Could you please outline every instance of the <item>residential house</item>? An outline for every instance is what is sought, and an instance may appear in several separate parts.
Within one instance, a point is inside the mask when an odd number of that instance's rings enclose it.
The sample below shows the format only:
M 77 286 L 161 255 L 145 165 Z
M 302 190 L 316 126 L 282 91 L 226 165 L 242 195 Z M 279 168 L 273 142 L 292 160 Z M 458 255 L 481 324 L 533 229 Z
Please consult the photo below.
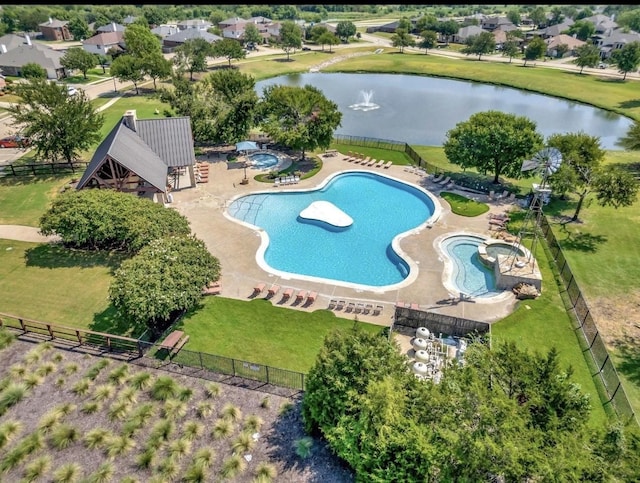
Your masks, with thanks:
M 479 26 L 472 25 L 460 28 L 457 33 L 453 37 L 453 43 L 464 44 L 469 37 L 476 36 L 486 31 Z
M 195 186 L 196 178 L 194 169 L 195 159 L 193 136 L 189 117 L 176 117 L 145 119 L 137 119 L 136 110 L 128 110 L 98 147 L 76 187 L 78 189 L 92 188 L 107 189 L 133 193 L 150 198 L 158 202 L 167 202 L 167 191 L 189 186 L 175 186 L 176 180 L 187 178 L 190 186 Z M 187 176 L 181 177 L 172 175 L 183 170 Z
M 0 91 L 2 91 L 5 89 L 6 85 L 6 80 L 4 76 L 5 75 L 0 74 Z
M 16 47 L 26 44 L 26 39 L 22 36 L 14 34 L 7 34 L 0 37 L 0 55 Z
M 636 41 L 640 41 L 640 34 L 632 31 L 628 32 L 623 32 L 620 30 L 615 30 L 610 36 L 603 39 L 599 42 L 600 54 L 601 59 L 609 59 L 614 51 L 622 48 L 627 44 Z
M 15 76 L 22 76 L 22 66 L 29 63 L 35 63 L 41 66 L 46 70 L 48 79 L 58 79 L 66 77 L 67 73 L 60 63 L 60 59 L 64 56 L 63 52 L 52 49 L 44 44 L 36 43 L 32 43 L 27 35 L 26 43 L 7 51 L 0 56 L 0 69 L 4 75 Z
M 267 27 L 267 33 L 270 39 L 278 39 L 280 36 L 280 32 L 282 25 L 280 22 L 273 22 L 275 23 L 268 24 Z
M 539 36 L 546 40 L 546 39 L 554 37 L 568 30 L 574 23 L 573 19 L 567 18 L 562 23 L 536 30 L 528 31 L 524 34 L 528 40 L 535 36 Z
M 561 34 L 560 35 L 546 39 L 545 40 L 547 47 L 546 55 L 553 58 L 558 58 L 558 46 L 563 44 L 568 46 L 568 51 L 561 56 L 563 57 L 576 56 L 576 49 L 581 46 L 586 44 L 586 42 L 569 35 Z
M 493 31 L 499 28 L 506 26 L 511 26 L 515 27 L 514 25 L 508 18 L 504 17 L 492 16 L 494 17 L 486 17 L 482 18 L 480 22 L 480 26 L 484 29 L 489 31 Z
M 114 32 L 107 32 L 98 34 L 83 41 L 82 44 L 84 50 L 92 54 L 105 55 L 112 49 L 120 50 L 124 50 L 124 33 L 119 31 Z
M 377 26 L 372 26 L 367 28 L 366 31 L 368 33 L 382 32 L 387 33 L 394 33 L 398 27 L 400 23 L 399 21 L 396 21 Z
M 239 23 L 244 23 L 248 20 L 238 17 L 232 17 L 234 18 L 229 18 L 218 23 L 218 27 L 222 30 L 223 30 L 228 27 Z
M 247 20 L 246 22 L 250 23 L 259 24 L 268 24 L 272 23 L 272 20 L 268 18 L 261 16 L 255 16 L 257 17 L 252 17 Z
M 68 21 L 57 20 L 50 17 L 48 21 L 43 23 L 39 24 L 39 29 L 44 39 L 44 40 L 57 41 L 69 41 L 73 39 L 73 37 L 68 28 Z
M 119 24 L 115 22 L 112 22 L 112 23 L 98 27 L 96 30 L 97 33 L 118 32 L 124 32 L 126 27 L 123 25 Z
M 186 20 L 178 22 L 177 26 L 179 30 L 196 29 L 206 31 L 214 25 L 210 22 L 202 19 L 193 19 L 189 20 Z
M 168 36 L 178 33 L 179 31 L 176 25 L 162 24 L 150 30 L 155 35 L 163 39 Z
M 593 24 L 595 28 L 595 35 L 601 35 L 610 32 L 618 28 L 618 24 L 609 17 L 605 15 L 601 14 L 598 14 L 582 19 L 583 21 L 587 21 Z
M 222 37 L 227 38 L 238 40 L 242 39 L 244 35 L 245 26 L 247 25 L 247 21 L 244 21 L 233 24 L 227 26 L 222 29 Z M 264 35 L 264 37 L 268 37 L 268 25 Z
M 134 23 L 137 19 L 138 17 L 129 15 L 122 20 L 122 24 L 126 26 L 127 26 Z
M 217 41 L 223 39 L 220 36 L 194 28 L 192 28 L 183 30 L 171 35 L 166 36 L 162 41 L 163 53 L 171 53 L 178 47 L 188 40 L 197 38 L 201 38 L 212 44 Z

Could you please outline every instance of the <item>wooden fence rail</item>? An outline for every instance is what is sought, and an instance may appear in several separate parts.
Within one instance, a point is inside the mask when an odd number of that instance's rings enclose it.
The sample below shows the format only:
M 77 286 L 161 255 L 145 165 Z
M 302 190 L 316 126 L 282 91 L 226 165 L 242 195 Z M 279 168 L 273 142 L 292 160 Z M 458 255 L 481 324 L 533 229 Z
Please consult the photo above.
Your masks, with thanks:
M 79 162 L 68 163 L 54 162 L 45 162 L 25 164 L 11 163 L 0 167 L 2 175 L 19 176 L 27 176 L 46 175 L 62 173 L 74 173 L 83 171 L 89 163 L 85 162 Z

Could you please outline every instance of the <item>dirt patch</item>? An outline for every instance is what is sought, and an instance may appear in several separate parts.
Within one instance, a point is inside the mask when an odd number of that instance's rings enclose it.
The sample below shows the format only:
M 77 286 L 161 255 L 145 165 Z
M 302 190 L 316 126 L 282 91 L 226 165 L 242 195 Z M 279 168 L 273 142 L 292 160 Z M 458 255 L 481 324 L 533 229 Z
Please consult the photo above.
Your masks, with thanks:
M 618 347 L 622 344 L 627 344 L 631 343 L 640 344 L 640 289 L 630 294 L 626 294 L 618 296 L 599 297 L 589 303 L 589 308 L 595 321 L 601 336 L 605 342 L 609 347 Z
M 305 436 L 300 413 L 300 395 L 288 397 L 216 382 L 220 390 L 218 396 L 208 397 L 206 388 L 212 381 L 143 366 L 124 361 L 88 353 L 83 349 L 47 343 L 45 351 L 42 343 L 19 339 L 0 352 L 0 379 L 8 378 L 18 383 L 48 367 L 50 372 L 42 377 L 40 383 L 29 389 L 22 400 L 7 410 L 0 422 L 19 421 L 22 426 L 13 440 L 0 450 L 0 462 L 27 436 L 37 431 L 44 415 L 66 403 L 71 403 L 68 414 L 57 424 L 66 423 L 77 430 L 78 437 L 63 449 L 56 449 L 50 432 L 44 436 L 44 445 L 0 476 L 0 481 L 22 481 L 27 464 L 44 455 L 51 456 L 51 465 L 38 481 L 51 481 L 55 471 L 65 464 L 76 463 L 81 467 L 79 482 L 95 473 L 103 462 L 111 462 L 113 472 L 109 481 L 120 481 L 128 476 L 138 481 L 159 481 L 162 464 L 169 458 L 172 442 L 186 437 L 188 425 L 201 427 L 201 434 L 192 438 L 187 451 L 182 457 L 174 457 L 175 476 L 163 477 L 162 481 L 181 481 L 199 448 L 210 448 L 215 453 L 206 481 L 222 481 L 222 467 L 234 453 L 233 447 L 252 417 L 263 422 L 257 431 L 250 431 L 254 443 L 252 448 L 236 451 L 246 468 L 229 482 L 253 482 L 260 464 L 271 464 L 277 473 L 274 482 L 351 482 L 354 478 L 321 440 L 314 439 L 310 457 L 303 459 L 296 454 L 294 444 Z M 117 456 L 109 456 L 105 447 L 89 449 L 83 439 L 92 429 L 103 428 L 113 437 L 124 436 L 127 422 L 137 409 L 146 403 L 154 408 L 152 417 L 132 434 L 133 446 Z M 165 403 L 154 399 L 149 388 L 134 390 L 132 376 L 144 372 L 150 373 L 152 381 L 162 376 L 169 376 L 184 390 L 191 393 L 184 403 L 184 414 L 167 415 Z M 173 421 L 175 426 L 170 438 L 158 448 L 149 469 L 141 469 L 136 462 L 149 443 L 154 426 L 168 420 Z M 241 418 L 233 423 L 230 433 L 217 439 L 212 436 L 212 431 L 218 421 L 224 417 L 227 404 L 240 410 Z M 91 381 L 88 393 L 80 395 L 72 390 L 79 381 L 86 380 L 87 371 L 100 360 L 109 362 Z M 96 388 L 111 386 L 114 392 L 98 403 L 101 408 L 92 414 L 82 409 L 96 402 Z M 127 392 L 135 394 L 135 402 L 128 407 L 121 417 L 114 417 L 118 399 Z M 118 385 L 110 374 L 125 365 L 126 379 Z M 212 403 L 212 412 L 204 416 L 197 411 L 202 402 Z

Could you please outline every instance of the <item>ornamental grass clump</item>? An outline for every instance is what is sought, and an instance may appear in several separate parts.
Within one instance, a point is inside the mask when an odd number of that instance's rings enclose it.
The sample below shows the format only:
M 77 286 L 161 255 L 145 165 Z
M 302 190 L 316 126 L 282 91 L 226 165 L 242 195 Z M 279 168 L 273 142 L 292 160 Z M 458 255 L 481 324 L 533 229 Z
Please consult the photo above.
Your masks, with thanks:
M 185 438 L 181 438 L 170 442 L 168 449 L 168 455 L 177 461 L 179 461 L 191 452 L 191 441 Z
M 199 401 L 196 407 L 196 414 L 200 419 L 204 419 L 208 417 L 213 413 L 214 407 L 212 403 L 208 401 Z
M 88 378 L 89 380 L 93 380 L 97 378 L 101 371 L 105 368 L 111 363 L 109 359 L 101 359 L 91 366 L 86 372 L 84 377 Z
M 239 422 L 242 418 L 242 413 L 240 408 L 229 403 L 222 408 L 221 412 L 221 416 L 225 419 L 234 423 Z
M 118 367 L 114 369 L 108 374 L 107 379 L 109 382 L 114 384 L 118 386 L 123 384 L 127 381 L 129 374 L 129 368 L 127 364 L 123 364 Z
M 194 441 L 203 434 L 204 430 L 204 425 L 196 421 L 189 421 L 185 423 L 183 431 L 183 438 L 184 438 L 190 441 Z
M 51 428 L 51 435 L 49 441 L 50 446 L 59 450 L 66 449 L 79 439 L 80 435 L 77 429 L 66 423 L 61 423 Z
M 76 382 L 73 386 L 71 390 L 75 395 L 82 397 L 88 394 L 90 390 L 92 384 L 91 380 L 87 378 L 83 378 Z
M 112 481 L 112 477 L 115 471 L 114 463 L 109 462 L 103 462 L 98 468 L 98 469 L 87 478 L 87 483 L 108 483 Z
M 246 453 L 250 451 L 255 445 L 255 441 L 250 433 L 245 432 L 241 432 L 233 442 L 232 447 L 233 453 L 237 454 Z
M 79 464 L 75 463 L 67 463 L 58 468 L 53 474 L 52 483 L 74 483 L 79 481 L 82 472 L 82 468 Z
M 153 383 L 153 378 L 150 373 L 144 371 L 135 374 L 130 378 L 129 382 L 131 386 L 138 390 L 144 390 L 150 387 Z
M 83 441 L 85 445 L 88 449 L 105 449 L 107 445 L 107 442 L 113 439 L 114 435 L 108 430 L 104 428 L 93 428 L 87 432 L 84 436 Z
M 21 463 L 25 459 L 32 454 L 44 447 L 44 440 L 42 435 L 37 431 L 26 436 L 22 439 L 0 459 L 0 473 L 6 472 L 11 470 Z
M 21 401 L 26 395 L 28 391 L 26 384 L 19 382 L 13 382 L 8 384 L 0 394 L 0 416 L 4 415 L 8 409 Z
M 220 475 L 224 478 L 228 479 L 232 479 L 236 477 L 245 471 L 247 466 L 246 460 L 242 457 L 236 454 L 234 454 L 228 458 L 223 461 L 221 470 Z
M 277 475 L 277 471 L 275 466 L 269 463 L 261 462 L 256 468 L 255 472 L 255 476 L 254 483 L 270 483 L 276 479 Z
M 30 482 L 28 483 L 34 482 L 41 478 L 49 471 L 51 467 L 52 459 L 50 455 L 41 455 L 32 460 L 26 464 L 23 474 L 23 480 L 25 483 Z
M 176 397 L 178 390 L 178 385 L 174 379 L 168 376 L 159 376 L 153 384 L 151 388 L 151 395 L 153 399 L 161 401 L 166 401 L 167 399 Z
M 223 439 L 233 433 L 233 426 L 232 422 L 226 419 L 218 419 L 215 423 L 211 433 L 211 437 L 215 440 Z
M 0 450 L 6 446 L 13 441 L 18 434 L 23 428 L 23 424 L 19 421 L 10 420 L 0 423 Z

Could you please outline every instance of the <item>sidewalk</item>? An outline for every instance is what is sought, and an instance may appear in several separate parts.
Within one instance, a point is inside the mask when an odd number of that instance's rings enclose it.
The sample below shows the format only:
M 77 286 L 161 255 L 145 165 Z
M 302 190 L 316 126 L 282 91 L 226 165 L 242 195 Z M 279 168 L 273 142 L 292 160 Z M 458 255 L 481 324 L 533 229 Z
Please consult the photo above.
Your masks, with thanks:
M 39 228 L 20 225 L 0 225 L 0 239 L 5 239 L 19 241 L 39 243 L 54 242 L 59 240 L 59 236 L 44 236 L 39 233 Z

